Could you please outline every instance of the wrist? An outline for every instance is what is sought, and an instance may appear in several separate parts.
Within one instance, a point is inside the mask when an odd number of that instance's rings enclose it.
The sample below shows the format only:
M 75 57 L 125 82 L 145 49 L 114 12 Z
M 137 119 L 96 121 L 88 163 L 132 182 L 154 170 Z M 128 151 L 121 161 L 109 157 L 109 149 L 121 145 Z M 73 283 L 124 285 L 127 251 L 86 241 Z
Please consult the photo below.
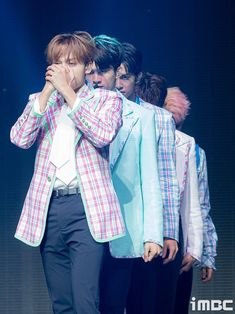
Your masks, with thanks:
M 51 85 L 53 84 L 47 81 L 43 88 L 41 92 L 41 96 L 42 94 L 44 97 L 48 97 L 49 98 L 51 94 L 55 89 L 53 85 Z
M 47 104 L 48 101 L 52 93 L 52 90 L 49 91 L 48 89 L 43 89 L 39 96 L 38 100 L 39 102 L 39 109 L 41 113 L 45 111 Z
M 77 97 L 76 93 L 74 91 L 71 87 L 68 87 L 64 89 L 62 94 L 65 100 L 68 105 L 69 108 L 72 109 L 73 109 L 73 107 L 76 101 Z

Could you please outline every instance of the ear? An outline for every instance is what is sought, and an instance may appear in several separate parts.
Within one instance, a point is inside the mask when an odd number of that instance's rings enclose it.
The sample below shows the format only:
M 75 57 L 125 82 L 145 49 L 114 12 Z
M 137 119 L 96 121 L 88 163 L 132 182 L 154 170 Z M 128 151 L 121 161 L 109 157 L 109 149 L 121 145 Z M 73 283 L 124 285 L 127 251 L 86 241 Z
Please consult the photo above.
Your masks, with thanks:
M 93 62 L 89 62 L 85 67 L 85 74 L 89 74 L 91 71 Z

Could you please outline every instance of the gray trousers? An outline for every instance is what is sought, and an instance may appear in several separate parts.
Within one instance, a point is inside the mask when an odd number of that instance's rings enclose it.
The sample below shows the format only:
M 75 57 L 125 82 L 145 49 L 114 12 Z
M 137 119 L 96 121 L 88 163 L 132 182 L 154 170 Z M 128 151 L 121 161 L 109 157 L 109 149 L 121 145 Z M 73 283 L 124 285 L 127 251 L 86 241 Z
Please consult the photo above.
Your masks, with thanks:
M 70 195 L 59 197 L 52 197 L 49 208 L 45 234 L 40 248 L 45 275 L 49 293 L 52 302 L 53 312 L 57 314 L 99 314 L 99 278 L 103 255 L 104 244 L 96 242 L 91 235 L 88 225 L 83 205 L 80 194 L 75 195 Z

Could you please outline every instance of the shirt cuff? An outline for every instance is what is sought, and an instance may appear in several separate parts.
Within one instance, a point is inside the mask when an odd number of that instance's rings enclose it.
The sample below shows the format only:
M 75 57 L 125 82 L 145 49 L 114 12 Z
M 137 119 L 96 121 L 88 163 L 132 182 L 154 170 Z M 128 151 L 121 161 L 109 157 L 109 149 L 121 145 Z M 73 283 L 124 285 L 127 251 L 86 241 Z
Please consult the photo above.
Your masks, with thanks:
M 203 254 L 201 261 L 200 267 L 204 267 L 213 268 L 211 269 L 216 270 L 215 264 L 215 260 L 214 257 L 210 256 L 204 256 Z
M 40 110 L 39 97 L 38 95 L 35 99 L 33 106 L 32 115 L 35 116 L 42 117 L 45 113 L 47 111 L 48 105 L 46 107 L 44 112 L 41 112 Z
M 73 113 L 75 111 L 80 107 L 81 98 L 78 96 L 77 97 L 74 104 L 72 108 L 68 107 L 67 110 L 67 114 Z
M 153 243 L 161 247 L 162 248 L 163 247 L 163 243 L 159 241 L 154 241 L 156 240 L 148 239 L 150 240 L 146 240 L 145 239 L 144 244 L 147 243 Z
M 176 228 L 172 228 L 172 230 L 165 230 L 167 229 L 166 227 L 163 233 L 164 240 L 165 239 L 172 239 L 177 241 L 178 243 L 179 241 L 179 232 L 178 229 L 179 231 L 178 227 L 176 231 Z
M 192 256 L 196 261 L 201 262 L 201 256 L 200 256 L 195 252 L 194 252 L 189 249 L 190 250 L 186 250 L 186 254 L 188 254 Z

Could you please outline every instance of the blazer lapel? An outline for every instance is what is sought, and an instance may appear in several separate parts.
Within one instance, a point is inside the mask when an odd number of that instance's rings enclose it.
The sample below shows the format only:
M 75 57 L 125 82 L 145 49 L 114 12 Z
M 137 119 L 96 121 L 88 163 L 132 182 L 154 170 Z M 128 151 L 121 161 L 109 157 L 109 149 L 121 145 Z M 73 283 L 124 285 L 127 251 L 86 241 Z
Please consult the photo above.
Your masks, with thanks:
M 175 134 L 176 154 L 176 168 L 177 176 L 180 188 L 180 192 L 181 202 L 183 197 L 185 185 L 187 174 L 188 161 L 189 157 L 190 143 L 188 137 L 184 137 L 186 136 L 181 132 L 177 130 L 176 130 Z
M 177 147 L 181 145 L 181 136 L 180 138 L 179 133 L 176 129 L 175 134 L 175 146 Z
M 123 105 L 123 112 L 122 116 L 123 122 L 122 126 L 119 131 L 113 142 L 111 143 L 110 148 L 110 164 L 111 170 L 112 170 L 120 155 L 134 126 L 138 120 L 139 118 L 128 103 L 129 102 L 124 102 Z
M 80 90 L 79 93 L 80 100 L 81 99 L 85 102 L 89 103 L 90 100 L 94 98 L 94 90 L 85 84 Z M 74 144 L 76 148 L 76 146 L 82 136 L 82 134 L 76 127 L 75 132 L 75 140 Z M 97 105 L 96 103 L 93 109 L 94 109 L 95 112 Z M 98 101 L 101 99 L 97 98 L 97 102 Z
M 62 105 L 64 104 L 64 99 L 56 90 L 51 96 L 49 99 L 48 104 L 49 106 L 47 114 L 45 118 L 46 120 L 45 126 L 47 134 L 47 136 L 51 143 L 52 145 L 52 143 L 57 126 L 58 120 L 58 118 L 60 114 Z M 84 85 L 81 89 L 79 93 L 79 97 L 84 100 L 84 101 L 89 102 L 90 99 L 94 97 L 94 95 L 93 90 L 92 90 L 86 85 Z M 78 131 L 80 130 L 75 129 L 75 145 L 77 144 L 80 139 L 82 135 L 82 133 Z

